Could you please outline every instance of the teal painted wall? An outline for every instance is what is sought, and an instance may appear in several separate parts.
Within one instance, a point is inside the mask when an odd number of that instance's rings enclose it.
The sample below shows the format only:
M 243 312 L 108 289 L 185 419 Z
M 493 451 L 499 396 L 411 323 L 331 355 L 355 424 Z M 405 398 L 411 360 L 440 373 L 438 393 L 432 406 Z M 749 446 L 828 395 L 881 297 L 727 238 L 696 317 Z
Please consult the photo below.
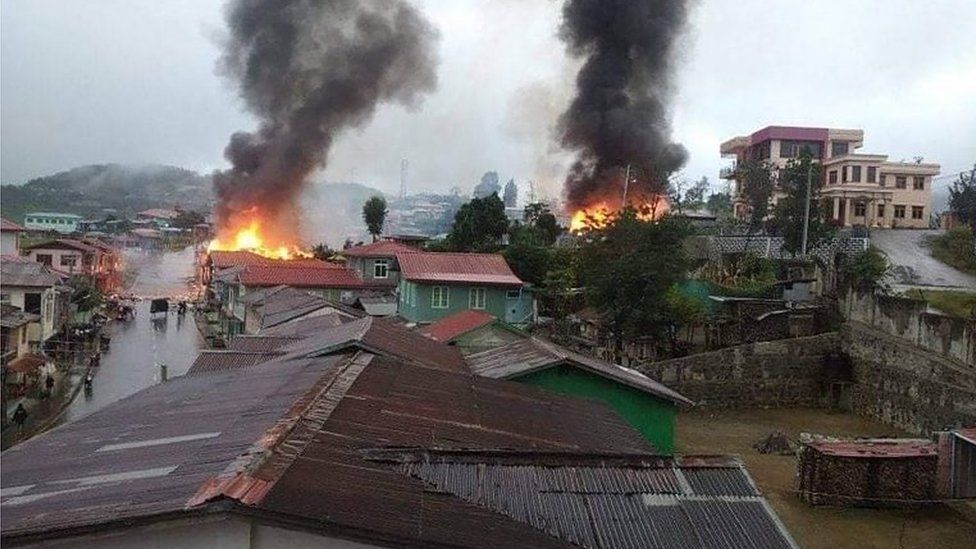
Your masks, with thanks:
M 561 365 L 517 377 L 511 380 L 532 385 L 559 393 L 595 399 L 604 402 L 612 408 L 662 454 L 672 454 L 674 450 L 674 435 L 677 410 L 671 402 L 648 394 L 628 386 L 570 365 Z
M 434 285 L 417 283 L 401 279 L 399 286 L 399 315 L 411 322 L 432 322 L 461 311 L 469 309 L 470 292 L 471 288 L 485 288 L 485 311 L 504 321 L 511 316 L 513 309 L 519 320 L 524 319 L 532 313 L 532 293 L 523 290 L 518 298 L 508 299 L 507 294 L 508 288 L 489 287 L 473 285 L 447 285 L 449 293 L 449 303 L 447 308 L 435 309 L 431 306 L 431 301 Z
M 373 258 L 351 257 L 347 262 L 347 267 L 357 272 L 363 280 L 372 282 L 373 281 L 387 283 L 391 286 L 395 286 L 399 281 L 399 273 L 397 264 L 394 257 L 380 258 Z M 386 260 L 388 263 L 388 276 L 384 279 L 380 279 L 374 278 L 375 270 L 375 264 L 377 260 Z

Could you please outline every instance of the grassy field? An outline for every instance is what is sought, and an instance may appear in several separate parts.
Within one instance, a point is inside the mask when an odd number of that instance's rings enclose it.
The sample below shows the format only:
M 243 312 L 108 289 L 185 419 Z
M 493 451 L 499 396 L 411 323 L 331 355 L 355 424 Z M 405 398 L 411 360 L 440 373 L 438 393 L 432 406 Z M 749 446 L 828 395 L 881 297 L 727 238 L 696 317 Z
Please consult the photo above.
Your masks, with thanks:
M 849 548 L 972 548 L 976 542 L 976 524 L 964 520 L 951 510 L 942 506 L 913 511 L 842 508 L 810 505 L 793 496 L 796 461 L 794 456 L 761 455 L 751 445 L 776 429 L 795 439 L 802 432 L 841 436 L 904 436 L 901 432 L 878 422 L 845 414 L 832 413 L 817 409 L 780 409 L 773 410 L 698 411 L 680 415 L 678 419 L 678 448 L 681 453 L 720 453 L 740 455 L 757 484 L 799 545 L 806 548 L 842 549 Z
M 976 276 L 976 255 L 973 251 L 973 233 L 967 226 L 950 230 L 943 234 L 928 239 L 927 244 L 931 250 L 931 255 L 940 261 L 955 268 Z
M 924 300 L 931 306 L 947 314 L 963 318 L 976 318 L 976 293 L 961 292 L 955 291 L 936 291 L 915 289 L 905 293 L 909 297 Z

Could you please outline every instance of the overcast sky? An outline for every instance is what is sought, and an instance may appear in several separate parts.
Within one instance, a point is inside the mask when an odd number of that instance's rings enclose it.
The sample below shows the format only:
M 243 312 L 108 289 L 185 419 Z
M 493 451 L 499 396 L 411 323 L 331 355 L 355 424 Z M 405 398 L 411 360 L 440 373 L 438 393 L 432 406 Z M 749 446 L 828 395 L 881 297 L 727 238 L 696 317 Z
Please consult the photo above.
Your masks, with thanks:
M 976 0 L 819 0 L 811 3 L 762 0 L 699 0 L 693 6 L 685 40 L 679 47 L 677 94 L 673 102 L 674 138 L 688 148 L 691 156 L 683 174 L 691 180 L 706 175 L 714 181 L 725 162 L 717 153 L 720 141 L 772 124 L 864 128 L 865 152 L 888 153 L 894 161 L 919 155 L 942 165 L 943 173 L 971 168 L 976 151 Z M 0 13 L 0 177 L 8 184 L 90 163 L 166 163 L 208 172 L 225 164 L 221 154 L 231 132 L 255 127 L 230 85 L 214 74 L 222 26 L 222 2 L 198 0 L 4 0 Z M 562 2 L 547 0 L 417 0 L 440 33 L 439 88 L 414 112 L 395 105 L 379 109 L 371 124 L 342 136 L 323 175 L 330 181 L 358 181 L 394 193 L 399 188 L 400 158 L 408 158 L 410 190 L 446 190 L 456 184 L 469 191 L 484 171 L 492 169 L 521 183 L 534 178 L 539 191 L 558 195 L 563 157 L 553 146 L 549 129 L 572 91 L 573 67 L 556 36 Z

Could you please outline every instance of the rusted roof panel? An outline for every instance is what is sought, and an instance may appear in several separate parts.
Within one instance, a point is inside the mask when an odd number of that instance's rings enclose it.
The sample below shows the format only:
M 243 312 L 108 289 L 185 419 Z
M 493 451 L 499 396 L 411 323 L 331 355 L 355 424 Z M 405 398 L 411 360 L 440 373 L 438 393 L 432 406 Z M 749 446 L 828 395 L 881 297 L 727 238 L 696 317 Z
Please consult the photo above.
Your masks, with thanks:
M 5 232 L 23 232 L 27 230 L 27 229 L 20 225 L 4 218 L 0 218 L 0 231 Z
M 271 351 L 209 350 L 205 350 L 200 353 L 187 371 L 185 375 L 195 375 L 219 371 L 241 369 L 264 363 L 281 354 Z
M 340 254 L 347 257 L 394 257 L 399 253 L 418 253 L 418 249 L 407 245 L 386 240 L 349 248 L 341 251 Z
M 513 272 L 503 257 L 499 254 L 414 252 L 397 254 L 397 260 L 403 277 L 408 280 L 423 282 L 433 282 L 495 285 L 516 287 L 525 284 Z
M 871 439 L 867 440 L 815 441 L 807 444 L 811 447 L 824 454 L 833 456 L 859 458 L 901 458 L 937 456 L 938 452 L 935 442 L 925 439 Z
M 226 350 L 249 352 L 272 352 L 299 339 L 292 337 L 286 337 L 255 335 L 238 335 L 230 339 L 227 343 Z
M 295 287 L 314 288 L 360 288 L 368 285 L 353 271 L 346 269 L 312 265 L 288 265 L 288 261 L 269 264 L 255 264 L 246 266 L 239 276 L 241 284 L 251 287 L 286 285 Z
M 335 327 L 322 329 L 308 334 L 302 340 L 281 349 L 287 357 L 305 357 L 327 355 L 354 347 L 376 353 L 401 358 L 427 367 L 459 372 L 466 372 L 467 368 L 460 352 L 457 348 L 433 341 L 392 320 L 374 317 L 364 317 Z M 301 324 L 307 321 L 301 320 L 294 323 Z
M 690 406 L 694 404 L 690 399 L 660 383 L 634 370 L 593 357 L 584 355 L 535 337 L 529 337 L 504 346 L 468 355 L 465 360 L 473 373 L 483 376 L 501 379 L 509 379 L 562 364 L 568 364 L 591 372 L 672 402 L 680 406 Z
M 496 321 L 496 317 L 483 311 L 469 309 L 448 316 L 420 329 L 421 333 L 437 341 L 448 342 L 459 336 Z
M 224 471 L 240 456 L 248 452 L 263 433 L 283 417 L 293 402 L 342 356 L 307 362 L 175 378 L 130 396 L 81 419 L 24 442 L 3 453 L 0 474 L 3 540 L 32 532 L 48 532 L 182 510 L 203 483 Z

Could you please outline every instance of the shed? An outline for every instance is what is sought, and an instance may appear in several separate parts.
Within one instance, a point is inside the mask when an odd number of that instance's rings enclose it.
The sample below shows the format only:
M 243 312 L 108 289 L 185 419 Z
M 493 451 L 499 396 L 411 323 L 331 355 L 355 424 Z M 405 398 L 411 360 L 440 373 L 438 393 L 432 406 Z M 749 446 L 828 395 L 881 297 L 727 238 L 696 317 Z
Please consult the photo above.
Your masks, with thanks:
M 675 391 L 631 369 L 577 353 L 534 337 L 529 337 L 507 345 L 467 356 L 466 360 L 473 374 L 487 377 L 511 380 L 537 386 L 559 393 L 580 396 L 602 401 L 611 407 L 661 453 L 671 454 L 674 450 L 675 419 L 679 408 L 692 406 L 694 402 Z
M 515 327 L 501 321 L 487 312 L 475 310 L 465 310 L 449 316 L 421 328 L 420 332 L 434 340 L 456 346 L 465 354 L 470 354 L 498 347 L 524 339 L 528 334 Z

